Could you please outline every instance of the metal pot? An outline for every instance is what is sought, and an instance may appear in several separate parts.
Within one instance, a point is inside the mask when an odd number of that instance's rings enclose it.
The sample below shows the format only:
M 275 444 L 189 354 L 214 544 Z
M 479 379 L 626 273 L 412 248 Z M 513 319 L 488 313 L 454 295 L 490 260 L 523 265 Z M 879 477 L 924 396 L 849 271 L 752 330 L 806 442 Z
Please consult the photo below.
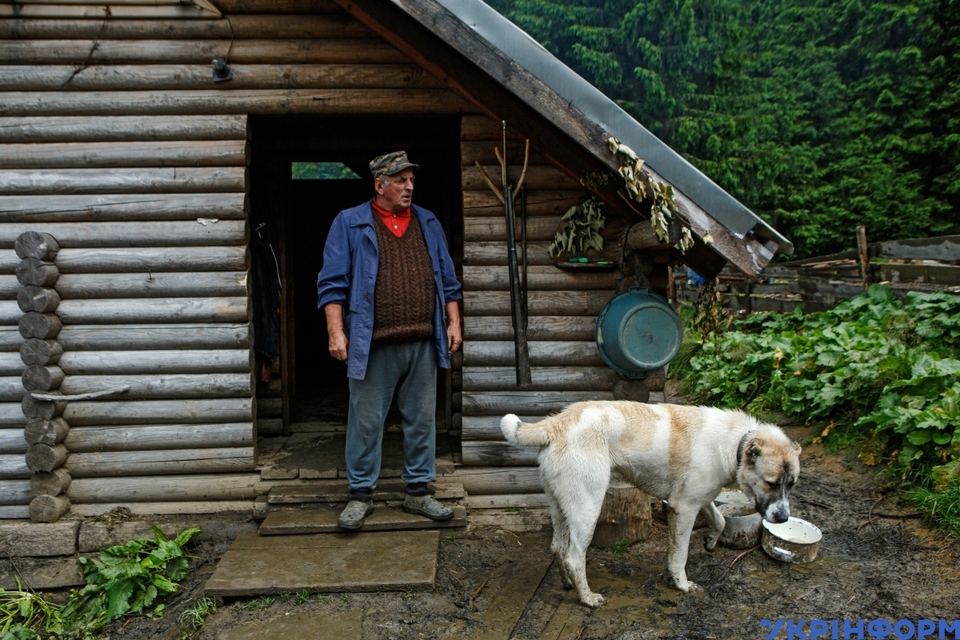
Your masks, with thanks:
M 766 521 L 762 523 L 763 530 L 761 543 L 765 553 L 778 560 L 798 564 L 812 562 L 817 556 L 819 544 L 822 538 L 822 532 L 813 524 L 801 519 L 792 517 L 783 523 L 771 523 Z
M 725 519 L 725 526 L 718 540 L 720 545 L 734 549 L 745 549 L 757 546 L 760 542 L 762 517 L 755 509 L 752 504 L 722 503 L 716 506 Z
M 610 299 L 598 316 L 595 335 L 597 347 L 602 358 L 611 368 L 629 378 L 642 379 L 650 372 L 665 366 L 675 357 L 681 345 L 683 333 L 679 318 L 664 298 L 646 289 L 633 288 Z

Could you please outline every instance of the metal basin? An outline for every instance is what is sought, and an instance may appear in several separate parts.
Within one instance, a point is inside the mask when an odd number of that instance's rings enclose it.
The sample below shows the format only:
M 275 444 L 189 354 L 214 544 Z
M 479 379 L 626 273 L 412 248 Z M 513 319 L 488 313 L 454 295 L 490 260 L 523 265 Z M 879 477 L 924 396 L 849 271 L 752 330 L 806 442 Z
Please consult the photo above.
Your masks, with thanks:
M 683 332 L 679 319 L 667 301 L 662 297 L 646 289 L 633 288 L 616 296 L 606 304 L 598 317 L 595 334 L 597 347 L 603 360 L 613 369 L 629 378 L 642 379 L 650 372 L 665 366 L 675 357 L 681 345 Z
M 816 558 L 822 534 L 818 527 L 802 519 L 792 517 L 784 523 L 778 523 L 762 522 L 762 547 L 767 554 L 780 561 L 798 564 L 811 562 Z

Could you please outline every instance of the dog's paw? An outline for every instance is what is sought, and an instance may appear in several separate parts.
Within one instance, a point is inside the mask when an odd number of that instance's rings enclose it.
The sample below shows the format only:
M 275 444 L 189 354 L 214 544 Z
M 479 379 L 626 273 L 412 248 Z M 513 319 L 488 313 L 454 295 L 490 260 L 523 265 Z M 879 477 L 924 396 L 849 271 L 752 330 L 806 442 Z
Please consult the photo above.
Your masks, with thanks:
M 691 581 L 685 580 L 681 583 L 682 582 L 676 580 L 672 580 L 673 586 L 680 591 L 686 593 L 694 593 L 701 592 L 704 590 L 699 585 Z
M 704 539 L 704 547 L 706 551 L 711 553 L 716 550 L 717 543 L 717 539 L 712 539 L 708 537 Z
M 591 608 L 599 608 L 605 604 L 605 600 L 603 596 L 597 593 L 590 593 L 585 596 L 581 597 L 581 602 L 585 605 Z

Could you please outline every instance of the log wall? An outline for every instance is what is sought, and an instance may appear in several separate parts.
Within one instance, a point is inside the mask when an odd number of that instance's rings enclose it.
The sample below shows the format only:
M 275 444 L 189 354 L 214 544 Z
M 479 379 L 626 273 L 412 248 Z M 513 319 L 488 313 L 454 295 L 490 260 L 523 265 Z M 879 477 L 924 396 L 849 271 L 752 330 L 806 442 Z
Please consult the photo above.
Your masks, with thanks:
M 612 387 L 619 377 L 603 363 L 594 340 L 596 317 L 616 291 L 618 271 L 571 271 L 558 268 L 546 250 L 561 224 L 561 217 L 568 209 L 590 195 L 573 177 L 567 176 L 532 149 L 524 184 L 525 190 L 528 325 L 527 333 L 532 384 L 521 389 L 516 383 L 514 333 L 512 325 L 504 207 L 483 180 L 476 165 L 478 161 L 499 188 L 502 176 L 494 148 L 503 148 L 501 123 L 484 116 L 466 116 L 463 120 L 461 143 L 464 199 L 464 315 L 465 329 L 461 371 L 453 375 L 459 383 L 462 437 L 462 457 L 464 466 L 490 467 L 478 476 L 489 479 L 487 483 L 471 482 L 470 494 L 537 493 L 540 486 L 535 472 L 537 448 L 518 448 L 503 442 L 498 420 L 509 411 L 534 421 L 580 399 L 612 399 Z M 522 169 L 524 153 L 522 133 L 507 132 L 508 184 L 516 184 Z M 605 229 L 605 257 L 614 258 L 617 228 Z M 520 217 L 521 199 L 516 200 L 518 260 L 522 254 Z M 524 473 L 525 482 L 515 482 L 518 472 Z
M 121 3 L 114 5 L 30 2 L 0 13 L 0 517 L 28 517 L 32 496 L 51 496 L 37 517 L 59 517 L 65 504 L 76 514 L 97 513 L 104 505 L 125 504 L 142 513 L 204 512 L 254 499 L 257 420 L 252 342 L 247 210 L 249 147 L 247 120 L 250 115 L 452 115 L 469 108 L 463 100 L 331 2 L 320 0 L 285 7 L 272 3 L 228 2 L 220 13 L 208 4 Z M 25 232 L 49 234 L 60 244 L 56 256 L 27 262 L 15 252 L 15 241 Z M 23 388 L 28 378 L 31 389 L 80 397 L 66 402 L 38 401 Z M 232 81 L 213 82 L 211 59 L 220 57 L 231 65 Z M 261 415 L 275 429 L 280 399 L 271 397 Z M 27 365 L 45 354 L 49 363 Z

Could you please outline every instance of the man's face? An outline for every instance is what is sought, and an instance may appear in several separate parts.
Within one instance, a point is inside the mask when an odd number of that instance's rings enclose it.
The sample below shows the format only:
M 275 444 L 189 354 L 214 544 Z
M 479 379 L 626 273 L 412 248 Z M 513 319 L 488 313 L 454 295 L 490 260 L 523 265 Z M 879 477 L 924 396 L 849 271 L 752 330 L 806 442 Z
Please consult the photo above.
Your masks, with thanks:
M 377 201 L 380 206 L 394 213 L 400 213 L 411 206 L 415 177 L 412 169 L 406 169 L 397 174 L 390 176 L 381 176 L 375 180 L 375 187 L 377 194 Z

